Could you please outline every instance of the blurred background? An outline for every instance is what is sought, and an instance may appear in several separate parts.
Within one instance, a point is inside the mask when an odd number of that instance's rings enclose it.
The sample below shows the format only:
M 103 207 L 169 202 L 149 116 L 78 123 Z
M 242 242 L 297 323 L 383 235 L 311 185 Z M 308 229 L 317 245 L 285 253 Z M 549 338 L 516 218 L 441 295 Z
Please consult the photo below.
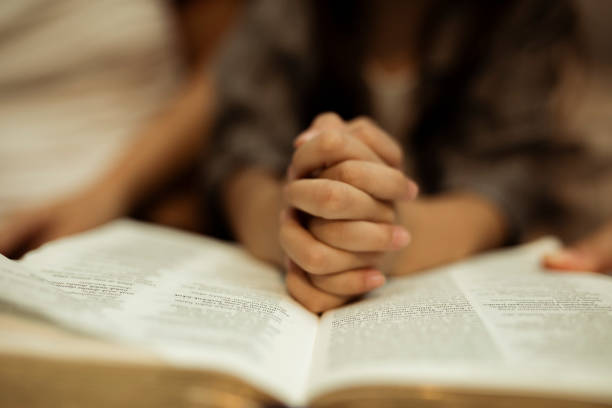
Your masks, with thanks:
M 566 105 L 567 117 L 561 117 L 562 125 L 568 127 L 575 138 L 586 145 L 594 157 L 602 163 L 597 167 L 598 171 L 582 174 L 579 169 L 568 168 L 567 188 L 561 190 L 565 200 L 571 203 L 573 210 L 571 217 L 575 222 L 584 224 L 581 228 L 595 229 L 602 222 L 602 218 L 609 218 L 612 198 L 612 172 L 610 164 L 612 157 L 612 28 L 608 22 L 612 16 L 612 6 L 611 2 L 592 0 L 575 0 L 574 5 L 579 17 L 583 50 L 582 71 L 574 73 L 578 77 L 573 85 L 577 88 L 574 94 L 567 97 Z M 587 220 L 588 214 L 598 214 L 595 218 Z M 575 81 L 572 77 L 567 81 Z
M 207 222 L 198 200 L 196 175 L 200 160 L 207 148 L 216 112 L 214 65 L 250 1 L 188 0 L 163 1 L 149 0 L 109 0 L 92 2 L 83 0 L 6 0 L 0 3 L 0 252 L 18 254 L 53 238 L 90 228 L 126 213 L 181 228 L 205 231 Z M 558 119 L 574 140 L 584 143 L 601 165 L 596 172 L 563 165 L 559 196 L 572 207 L 571 220 L 581 223 L 580 231 L 588 231 L 612 215 L 612 24 L 612 2 L 595 0 L 573 0 L 580 24 L 581 46 L 579 62 L 567 72 L 567 92 L 562 95 L 564 110 Z
M 240 1 L 207 1 L 107 0 L 96 2 L 77 0 L 11 0 L 0 3 L 0 252 L 16 256 L 51 239 L 90 228 L 122 215 L 136 214 L 178 227 L 200 229 L 193 191 L 192 175 L 206 138 L 206 128 L 214 106 L 208 69 L 220 43 L 241 9 Z
M 601 146 L 603 150 L 612 148 L 609 141 L 612 127 L 612 76 L 612 28 L 609 23 L 612 16 L 612 6 L 609 2 L 593 0 L 577 0 L 575 4 L 580 17 L 581 27 L 585 40 L 585 51 L 587 70 L 587 83 L 576 105 L 575 120 L 574 126 L 579 130 L 592 135 L 596 139 L 601 141 Z

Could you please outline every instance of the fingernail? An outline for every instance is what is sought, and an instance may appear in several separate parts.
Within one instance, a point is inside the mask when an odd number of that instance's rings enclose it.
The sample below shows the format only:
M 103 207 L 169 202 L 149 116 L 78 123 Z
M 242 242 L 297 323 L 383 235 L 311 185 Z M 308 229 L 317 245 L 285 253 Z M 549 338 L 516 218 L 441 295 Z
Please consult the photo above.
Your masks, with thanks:
M 311 129 L 304 132 L 297 137 L 294 141 L 294 147 L 298 147 L 311 140 L 317 136 L 321 133 L 320 130 L 316 129 Z
M 417 184 L 411 181 L 408 181 L 404 197 L 407 200 L 412 200 L 414 199 L 418 196 L 419 188 Z
M 411 237 L 409 232 L 404 228 L 400 226 L 394 226 L 392 233 L 392 244 L 393 248 L 398 248 L 396 249 L 402 248 L 409 244 Z
M 372 270 L 367 273 L 365 279 L 366 286 L 369 290 L 374 289 L 383 285 L 386 281 L 385 277 L 380 271 L 376 270 Z

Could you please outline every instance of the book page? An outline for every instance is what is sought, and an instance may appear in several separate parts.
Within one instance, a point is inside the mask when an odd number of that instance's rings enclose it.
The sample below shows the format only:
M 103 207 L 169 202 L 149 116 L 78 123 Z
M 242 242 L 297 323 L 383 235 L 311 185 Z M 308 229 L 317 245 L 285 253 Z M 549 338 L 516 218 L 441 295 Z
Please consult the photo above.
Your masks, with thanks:
M 557 246 L 553 241 L 542 241 L 521 248 L 502 251 L 418 275 L 395 279 L 360 302 L 324 314 L 318 335 L 310 381 L 310 396 L 314 397 L 345 387 L 384 385 L 439 386 L 453 388 L 547 394 L 572 398 L 612 401 L 612 278 L 590 274 L 561 274 L 540 270 L 538 257 Z
M 50 317 L 68 326 L 114 339 L 145 346 L 173 364 L 222 371 L 244 379 L 280 400 L 291 403 L 301 403 L 317 327 L 318 319 L 293 301 L 286 293 L 281 275 L 273 268 L 250 257 L 238 247 L 186 233 L 130 221 L 118 221 L 97 230 L 49 244 L 31 253 L 19 264 L 3 258 L 0 268 L 0 298 Z

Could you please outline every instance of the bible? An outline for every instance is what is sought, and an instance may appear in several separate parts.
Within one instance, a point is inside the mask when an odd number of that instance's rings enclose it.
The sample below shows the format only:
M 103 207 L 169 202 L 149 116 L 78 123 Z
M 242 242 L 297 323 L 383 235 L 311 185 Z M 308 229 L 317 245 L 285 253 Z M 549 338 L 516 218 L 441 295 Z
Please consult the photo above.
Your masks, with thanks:
M 612 406 L 612 277 L 587 273 L 552 273 L 539 268 L 539 257 L 560 245 L 550 237 L 519 247 L 500 250 L 414 275 L 389 279 L 388 284 L 353 302 L 318 316 L 302 308 L 286 292 L 281 271 L 251 257 L 237 245 L 181 231 L 128 220 L 119 220 L 94 230 L 53 242 L 29 253 L 21 261 L 0 258 L 0 405 L 5 406 L 201 406 L 252 406 L 257 404 L 319 407 L 371 405 L 382 406 L 420 404 L 452 406 L 467 405 Z

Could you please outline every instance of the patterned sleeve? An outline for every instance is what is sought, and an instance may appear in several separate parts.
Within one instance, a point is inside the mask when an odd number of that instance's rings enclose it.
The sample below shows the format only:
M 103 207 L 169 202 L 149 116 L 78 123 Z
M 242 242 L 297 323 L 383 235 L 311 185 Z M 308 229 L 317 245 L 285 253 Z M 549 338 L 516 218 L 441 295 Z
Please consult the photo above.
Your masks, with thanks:
M 573 14 L 568 5 L 562 1 L 547 4 L 548 8 L 540 15 L 530 2 L 520 3 L 497 34 L 496 45 L 470 92 L 467 106 L 462 109 L 469 117 L 462 122 L 465 127 L 462 131 L 466 138 L 462 143 L 452 145 L 443 149 L 441 160 L 443 164 L 443 189 L 473 191 L 488 198 L 506 213 L 511 230 L 509 240 L 517 240 L 538 214 L 546 200 L 546 191 L 550 182 L 545 176 L 547 164 L 558 148 L 555 141 L 560 131 L 553 107 L 563 65 L 572 41 Z
M 206 208 L 216 213 L 216 217 L 222 216 L 219 193 L 225 181 L 239 169 L 247 167 L 258 167 L 267 169 L 280 176 L 284 174 L 292 153 L 292 142 L 300 130 L 299 113 L 299 98 L 296 94 L 293 77 L 298 67 L 304 67 L 307 49 L 307 15 L 301 2 L 280 2 L 272 0 L 265 0 L 250 3 L 236 29 L 228 39 L 216 63 L 218 118 L 213 131 L 210 153 L 205 159 L 202 175 Z

